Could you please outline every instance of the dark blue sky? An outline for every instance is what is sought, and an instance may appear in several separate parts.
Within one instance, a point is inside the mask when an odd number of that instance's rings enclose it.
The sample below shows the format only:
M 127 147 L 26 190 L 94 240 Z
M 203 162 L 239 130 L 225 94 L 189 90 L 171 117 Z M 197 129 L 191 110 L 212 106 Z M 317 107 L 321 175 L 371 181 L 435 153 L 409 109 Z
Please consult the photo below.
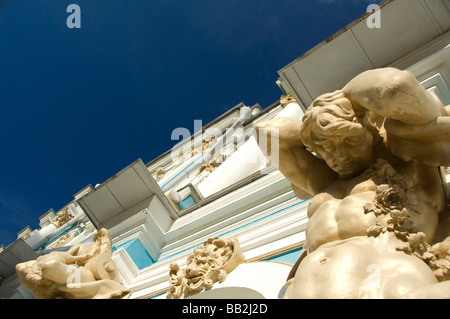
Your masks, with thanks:
M 34 229 L 38 227 L 38 217 L 51 208 L 57 211 L 73 199 L 73 195 L 87 185 L 101 183 L 140 157 L 146 163 L 172 147 L 177 141 L 171 141 L 171 132 L 178 127 L 185 127 L 192 131 L 195 118 L 206 124 L 243 100 L 249 106 L 258 103 L 264 108 L 276 101 L 282 93 L 274 82 L 278 79 L 277 71 L 365 13 L 368 4 L 382 1 L 350 0 L 183 0 L 0 0 L 0 244 L 8 245 L 16 239 L 16 233 L 28 225 Z M 68 5 L 74 3 L 81 7 L 81 29 L 69 29 L 66 24 Z

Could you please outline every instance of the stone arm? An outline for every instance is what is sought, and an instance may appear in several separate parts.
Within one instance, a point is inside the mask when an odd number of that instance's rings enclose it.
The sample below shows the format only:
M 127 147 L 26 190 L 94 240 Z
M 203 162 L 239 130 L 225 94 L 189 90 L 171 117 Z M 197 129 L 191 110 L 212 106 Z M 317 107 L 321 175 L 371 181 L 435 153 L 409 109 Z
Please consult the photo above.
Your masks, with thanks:
M 393 154 L 401 158 L 406 161 L 414 160 L 418 160 L 423 163 L 430 166 L 450 166 L 450 116 L 441 116 L 427 124 L 421 125 L 411 125 L 405 124 L 399 121 L 390 120 L 385 122 L 385 126 L 387 134 L 387 141 L 389 148 Z
M 302 199 L 307 199 L 319 193 L 333 182 L 338 179 L 338 175 L 328 167 L 326 163 L 309 152 L 303 144 L 300 137 L 300 132 L 302 121 L 291 118 L 275 118 L 270 120 L 265 121 L 255 124 L 256 136 L 259 146 L 263 152 L 268 157 L 272 164 L 278 168 L 281 172 L 291 183 L 293 189 L 297 196 Z M 267 143 L 262 142 L 261 135 L 265 133 Z M 272 143 L 277 143 L 277 145 L 272 145 Z
M 356 110 L 362 109 L 371 111 L 385 118 L 384 127 L 386 131 L 386 142 L 392 153 L 406 161 L 418 160 L 425 164 L 432 166 L 450 166 L 450 119 L 448 107 L 444 108 L 442 104 L 434 93 L 427 92 L 411 73 L 393 68 L 383 68 L 364 72 L 352 79 L 343 89 L 344 94 L 351 102 Z
M 343 89 L 344 94 L 352 103 L 355 108 L 362 108 L 371 111 L 386 118 L 396 120 L 406 124 L 414 124 L 419 125 L 428 123 L 441 115 L 442 107 L 437 101 L 435 97 L 423 88 L 411 72 L 390 68 L 383 68 L 366 71 L 353 78 Z

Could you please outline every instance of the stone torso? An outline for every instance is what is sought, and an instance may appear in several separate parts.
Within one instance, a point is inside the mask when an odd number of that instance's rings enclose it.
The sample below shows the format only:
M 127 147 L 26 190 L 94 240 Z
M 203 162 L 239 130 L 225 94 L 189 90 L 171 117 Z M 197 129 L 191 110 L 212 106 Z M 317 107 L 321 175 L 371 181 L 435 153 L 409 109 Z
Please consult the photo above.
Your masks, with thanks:
M 415 248 L 414 239 L 420 238 L 431 243 L 438 221 L 438 213 L 443 207 L 443 195 L 437 169 L 424 166 L 418 169 L 417 163 L 406 163 L 400 171 L 384 160 L 380 160 L 370 169 L 353 179 L 339 181 L 314 197 L 308 209 L 309 222 L 306 231 L 306 240 L 305 247 L 308 253 L 301 262 L 294 278 L 288 283 L 286 297 L 291 298 L 397 298 L 415 289 L 436 283 L 436 279 L 431 269 L 421 260 L 410 252 Z M 419 174 L 410 174 L 412 170 L 421 172 Z M 425 234 L 421 238 L 418 234 Z M 398 269 L 402 269 L 400 276 Z
M 424 232 L 426 242 L 432 242 L 438 221 L 438 213 L 443 209 L 444 197 L 438 170 L 422 165 L 418 168 L 418 163 L 406 163 L 401 171 L 384 160 L 380 160 L 374 166 L 355 178 L 347 180 L 340 180 L 313 198 L 308 209 L 309 222 L 306 231 L 307 240 L 306 245 L 309 251 L 314 251 L 323 244 L 337 240 L 341 240 L 357 236 L 373 236 L 378 231 L 373 229 L 380 226 L 383 233 L 383 224 L 389 224 L 388 220 L 392 218 L 392 214 L 400 220 L 399 224 L 404 223 L 397 228 L 411 233 Z M 380 201 L 387 201 L 378 206 L 392 206 L 392 212 L 379 212 L 376 205 Z M 421 172 L 412 174 L 412 170 Z

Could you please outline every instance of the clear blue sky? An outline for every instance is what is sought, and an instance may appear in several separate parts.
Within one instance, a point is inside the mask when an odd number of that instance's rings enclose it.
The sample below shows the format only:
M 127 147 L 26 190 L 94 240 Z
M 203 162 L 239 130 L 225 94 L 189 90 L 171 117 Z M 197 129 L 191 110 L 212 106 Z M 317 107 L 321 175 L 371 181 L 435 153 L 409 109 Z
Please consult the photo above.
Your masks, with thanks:
M 16 239 L 16 233 L 28 225 L 33 229 L 38 227 L 38 217 L 51 208 L 58 211 L 73 199 L 73 195 L 87 185 L 101 183 L 140 157 L 146 163 L 172 147 L 171 132 L 179 126 L 193 130 L 194 118 L 206 124 L 243 100 L 249 106 L 259 102 L 263 109 L 279 99 L 281 92 L 276 85 L 277 71 L 365 13 L 368 4 L 382 1 L 348 0 L 182 0 L 0 0 L 0 244 L 8 245 Z M 81 29 L 69 29 L 66 24 L 68 5 L 74 3 L 81 7 Z

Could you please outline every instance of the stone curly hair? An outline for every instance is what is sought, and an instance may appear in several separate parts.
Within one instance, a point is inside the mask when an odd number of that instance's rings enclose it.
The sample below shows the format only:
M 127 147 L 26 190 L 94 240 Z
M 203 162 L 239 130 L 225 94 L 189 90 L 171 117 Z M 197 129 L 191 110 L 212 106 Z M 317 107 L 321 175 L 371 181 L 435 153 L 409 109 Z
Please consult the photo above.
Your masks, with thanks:
M 315 150 L 316 146 L 315 142 L 317 135 L 328 136 L 347 134 L 366 128 L 376 137 L 380 137 L 380 119 L 372 112 L 361 109 L 355 109 L 350 100 L 345 95 L 341 89 L 334 92 L 324 94 L 315 99 L 311 105 L 306 111 L 302 120 L 303 124 L 300 133 L 301 139 L 305 146 Z

